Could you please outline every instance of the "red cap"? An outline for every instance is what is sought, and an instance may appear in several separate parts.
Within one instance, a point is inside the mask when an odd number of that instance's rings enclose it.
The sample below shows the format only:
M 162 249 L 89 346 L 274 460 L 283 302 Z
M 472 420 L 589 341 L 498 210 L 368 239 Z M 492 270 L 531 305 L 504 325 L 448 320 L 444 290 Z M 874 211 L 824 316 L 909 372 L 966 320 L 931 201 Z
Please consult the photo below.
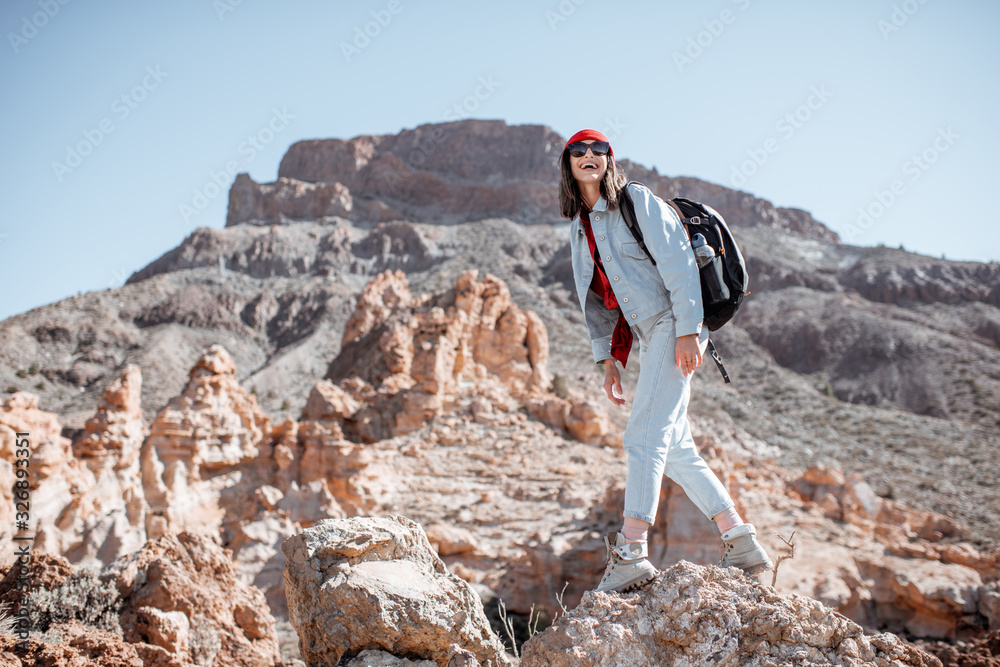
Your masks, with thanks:
M 596 130 L 590 129 L 584 129 L 571 136 L 564 147 L 564 151 L 572 143 L 585 140 L 603 141 L 609 143 L 609 152 L 613 157 L 613 150 L 610 146 L 610 142 L 604 134 Z

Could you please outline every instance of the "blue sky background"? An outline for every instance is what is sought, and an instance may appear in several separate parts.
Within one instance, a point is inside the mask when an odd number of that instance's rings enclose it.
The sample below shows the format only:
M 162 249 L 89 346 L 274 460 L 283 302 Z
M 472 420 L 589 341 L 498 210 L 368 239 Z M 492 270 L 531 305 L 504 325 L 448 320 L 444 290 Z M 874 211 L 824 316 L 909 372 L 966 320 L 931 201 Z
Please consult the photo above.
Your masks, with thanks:
M 889 245 L 956 260 L 1000 260 L 994 188 L 998 173 L 1000 86 L 1000 3 L 986 0 L 846 0 L 820 3 L 785 0 L 728 0 L 607 3 L 591 0 L 485 3 L 371 0 L 352 2 L 233 0 L 117 1 L 7 0 L 0 11 L 0 88 L 3 98 L 0 222 L 0 319 L 84 291 L 114 287 L 200 226 L 223 227 L 230 178 L 202 211 L 186 220 L 180 210 L 231 161 L 259 182 L 274 181 L 282 154 L 297 140 L 388 133 L 453 118 L 483 77 L 495 86 L 468 116 L 550 126 L 565 136 L 582 127 L 612 129 L 616 153 L 672 176 L 688 175 L 746 190 L 782 206 L 801 207 L 857 245 Z M 58 177 L 52 165 L 102 124 L 113 128 L 73 170 Z M 241 143 L 268 126 L 276 110 L 295 116 L 258 151 Z M 390 19 L 358 52 L 345 55 L 344 48 L 375 18 Z M 120 97 L 140 86 L 129 110 Z M 858 226 L 858 209 L 878 213 Z

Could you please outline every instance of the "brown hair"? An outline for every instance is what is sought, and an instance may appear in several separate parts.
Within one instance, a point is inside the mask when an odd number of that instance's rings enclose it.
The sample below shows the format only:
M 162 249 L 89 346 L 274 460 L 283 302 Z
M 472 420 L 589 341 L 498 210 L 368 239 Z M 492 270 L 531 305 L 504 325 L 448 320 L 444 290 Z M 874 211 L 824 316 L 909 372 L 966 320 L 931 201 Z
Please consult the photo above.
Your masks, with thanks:
M 573 219 L 578 215 L 583 207 L 583 200 L 577 183 L 571 171 L 569 150 L 564 149 L 560 159 L 560 171 L 561 175 L 559 191 L 559 202 L 561 214 L 564 218 Z M 621 193 L 627 182 L 626 174 L 618 166 L 613 155 L 609 153 L 607 170 L 603 179 L 600 184 L 601 194 L 608 204 L 608 209 L 612 210 L 618 207 Z

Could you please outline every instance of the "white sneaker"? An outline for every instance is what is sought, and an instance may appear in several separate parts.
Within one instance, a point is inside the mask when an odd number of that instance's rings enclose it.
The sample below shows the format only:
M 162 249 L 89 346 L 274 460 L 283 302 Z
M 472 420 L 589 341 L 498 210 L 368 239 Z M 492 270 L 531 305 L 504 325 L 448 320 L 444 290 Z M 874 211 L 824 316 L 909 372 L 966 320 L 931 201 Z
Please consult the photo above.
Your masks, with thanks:
M 604 539 L 608 553 L 608 564 L 604 575 L 596 591 L 601 592 L 621 591 L 644 582 L 656 575 L 657 571 L 648 560 L 648 550 L 646 542 L 636 543 L 626 543 L 623 535 L 617 532 L 608 534 Z
M 755 538 L 756 532 L 753 525 L 745 523 L 728 530 L 722 536 L 725 552 L 723 557 L 719 563 L 719 567 L 737 567 L 752 575 L 773 568 L 772 563 L 764 549 Z

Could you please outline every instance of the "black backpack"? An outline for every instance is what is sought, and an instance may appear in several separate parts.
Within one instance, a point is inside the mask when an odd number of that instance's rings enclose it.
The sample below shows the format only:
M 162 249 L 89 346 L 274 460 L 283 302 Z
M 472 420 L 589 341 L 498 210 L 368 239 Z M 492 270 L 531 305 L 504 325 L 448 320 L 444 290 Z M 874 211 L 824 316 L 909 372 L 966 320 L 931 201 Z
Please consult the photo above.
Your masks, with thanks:
M 704 311 L 704 324 L 711 332 L 719 329 L 735 315 L 744 298 L 748 293 L 748 278 L 745 261 L 725 221 L 717 211 L 703 204 L 679 197 L 665 200 L 678 214 L 690 238 L 699 233 L 705 237 L 708 246 L 713 249 L 715 256 L 709 263 L 699 269 Z M 634 184 L 647 187 L 636 181 L 630 181 L 623 190 L 619 204 L 624 219 L 631 233 L 655 266 L 655 261 L 647 249 L 635 215 L 634 204 L 628 192 L 628 185 Z M 715 345 L 709 338 L 708 347 L 726 383 L 731 381 Z

